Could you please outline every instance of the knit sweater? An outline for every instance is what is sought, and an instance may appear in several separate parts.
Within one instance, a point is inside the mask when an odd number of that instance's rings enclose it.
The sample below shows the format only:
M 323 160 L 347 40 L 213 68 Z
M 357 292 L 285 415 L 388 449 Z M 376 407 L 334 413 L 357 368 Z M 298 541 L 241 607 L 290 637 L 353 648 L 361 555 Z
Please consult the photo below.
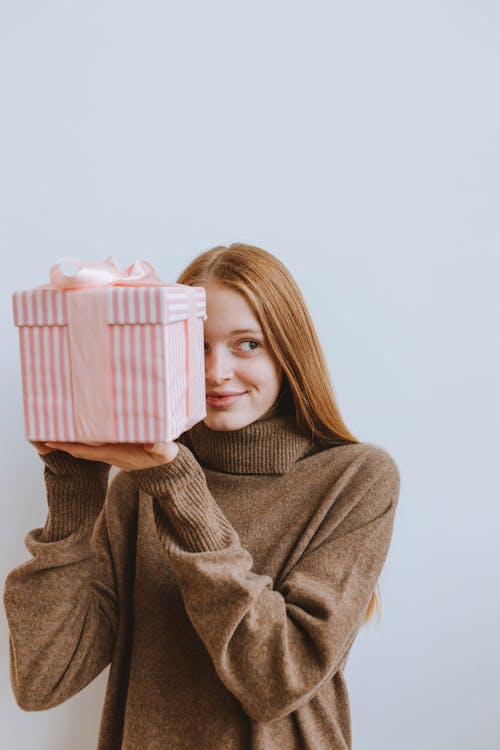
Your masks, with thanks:
M 108 465 L 74 458 L 60 451 L 44 456 L 48 511 L 45 527 L 29 531 L 24 541 L 33 558 L 11 571 L 4 586 L 4 603 L 10 630 L 11 681 L 16 700 L 25 711 L 53 708 L 81 690 L 110 664 L 97 750 L 339 750 L 352 747 L 349 699 L 343 673 L 349 650 L 359 629 L 389 549 L 400 483 L 398 467 L 388 451 L 370 442 L 324 447 L 298 432 L 291 417 L 272 414 L 235 431 L 215 431 L 200 422 L 178 439 L 179 453 L 169 464 L 117 474 L 108 486 Z

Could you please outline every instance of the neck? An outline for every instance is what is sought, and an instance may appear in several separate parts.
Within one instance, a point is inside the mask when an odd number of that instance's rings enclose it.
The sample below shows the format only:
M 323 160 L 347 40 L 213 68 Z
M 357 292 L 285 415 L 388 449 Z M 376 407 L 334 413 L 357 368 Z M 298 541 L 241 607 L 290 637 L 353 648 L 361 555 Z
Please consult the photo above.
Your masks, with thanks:
M 270 410 L 253 422 L 237 430 L 213 430 L 203 422 L 199 422 L 185 434 L 187 444 L 201 464 L 207 468 L 220 472 L 238 474 L 285 474 L 310 445 L 310 438 L 298 432 L 293 415 L 280 415 L 275 404 Z

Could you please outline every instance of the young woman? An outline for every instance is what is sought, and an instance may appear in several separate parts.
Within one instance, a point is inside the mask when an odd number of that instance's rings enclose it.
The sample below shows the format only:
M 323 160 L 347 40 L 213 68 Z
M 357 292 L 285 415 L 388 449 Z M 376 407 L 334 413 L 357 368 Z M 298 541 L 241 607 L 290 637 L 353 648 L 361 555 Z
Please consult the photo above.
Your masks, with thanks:
M 336 405 L 324 357 L 300 290 L 283 264 L 271 254 L 254 246 L 236 244 L 204 252 L 185 269 L 178 282 L 206 288 L 205 359 L 207 417 L 170 444 L 130 445 L 36 444 L 45 465 L 48 515 L 44 528 L 29 531 L 24 542 L 34 558 L 13 570 L 5 582 L 4 601 L 10 629 L 12 685 L 18 704 L 27 711 L 56 706 L 82 689 L 111 664 L 99 735 L 99 750 L 274 750 L 332 750 L 352 748 L 349 703 L 343 671 L 352 642 L 376 603 L 375 587 L 389 549 L 400 481 L 397 465 L 385 448 L 357 441 L 345 427 Z M 110 463 L 122 469 L 107 487 Z

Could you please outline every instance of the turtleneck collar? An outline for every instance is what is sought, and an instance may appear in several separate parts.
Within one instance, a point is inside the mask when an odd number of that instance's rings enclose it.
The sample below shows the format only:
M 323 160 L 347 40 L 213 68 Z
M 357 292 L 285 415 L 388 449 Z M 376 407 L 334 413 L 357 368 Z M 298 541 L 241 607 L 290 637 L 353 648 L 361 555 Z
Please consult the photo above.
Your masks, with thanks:
M 242 428 L 229 431 L 211 429 L 202 421 L 193 426 L 183 437 L 187 438 L 186 443 L 200 462 L 206 468 L 225 473 L 244 474 L 285 474 L 306 451 L 311 442 L 309 438 L 298 432 L 292 415 L 279 415 L 276 408 L 272 408 L 257 420 Z

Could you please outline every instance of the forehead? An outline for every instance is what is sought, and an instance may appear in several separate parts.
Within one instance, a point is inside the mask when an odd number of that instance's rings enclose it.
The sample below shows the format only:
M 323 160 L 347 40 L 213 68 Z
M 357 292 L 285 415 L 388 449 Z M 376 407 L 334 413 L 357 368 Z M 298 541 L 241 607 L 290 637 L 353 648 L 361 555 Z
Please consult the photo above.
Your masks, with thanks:
M 204 323 L 204 329 L 230 335 L 234 333 L 251 332 L 257 333 L 261 331 L 259 323 L 245 297 L 240 292 L 215 282 L 211 281 L 200 285 L 206 289 L 206 303 L 207 319 Z

